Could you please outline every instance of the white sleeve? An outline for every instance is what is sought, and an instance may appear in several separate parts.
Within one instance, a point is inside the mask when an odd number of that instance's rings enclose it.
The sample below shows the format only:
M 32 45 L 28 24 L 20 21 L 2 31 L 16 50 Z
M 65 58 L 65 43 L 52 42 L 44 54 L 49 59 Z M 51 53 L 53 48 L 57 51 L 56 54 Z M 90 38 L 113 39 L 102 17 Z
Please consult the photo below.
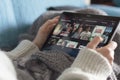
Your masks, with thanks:
M 26 57 L 32 56 L 30 55 L 36 52 L 40 50 L 39 49 L 35 44 L 30 41 L 26 40 L 23 40 L 16 48 L 9 52 L 4 52 L 0 51 L 0 80 L 17 80 L 17 75 L 12 62 L 10 59 L 15 60 L 13 59 L 17 59 L 19 57 L 23 57 L 24 55 L 24 57 L 28 56 Z
M 12 59 L 17 59 L 19 57 L 23 57 L 28 56 L 26 57 L 32 56 L 30 55 L 40 50 L 39 49 L 33 42 L 32 42 L 28 40 L 24 40 L 21 42 L 20 43 L 16 48 L 9 52 L 6 52 L 7 55 Z
M 9 59 L 7 55 L 5 55 L 5 53 L 1 51 L 0 52 L 0 80 L 17 80 L 17 77 L 16 72 L 13 65 L 11 60 Z
M 101 54 L 91 49 L 84 48 L 86 49 L 82 49 L 71 66 L 71 67 L 65 70 L 57 80 L 106 80 L 107 77 L 111 74 L 112 70 L 112 68 L 110 64 L 106 58 L 101 55 Z

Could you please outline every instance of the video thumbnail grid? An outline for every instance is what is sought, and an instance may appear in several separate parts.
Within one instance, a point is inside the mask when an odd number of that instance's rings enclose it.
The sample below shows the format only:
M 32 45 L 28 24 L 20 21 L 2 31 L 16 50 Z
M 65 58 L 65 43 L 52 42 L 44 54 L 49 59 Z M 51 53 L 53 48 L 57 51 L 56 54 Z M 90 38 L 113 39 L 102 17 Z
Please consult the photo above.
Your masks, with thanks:
M 115 24 L 114 22 L 106 21 L 100 21 L 96 19 L 82 18 L 74 16 L 67 16 L 65 15 L 61 17 L 61 19 L 55 28 L 50 39 L 47 44 L 50 45 L 48 46 L 55 45 L 64 47 L 75 48 L 80 49 L 86 46 L 88 42 L 92 40 L 95 36 L 101 36 L 103 38 L 103 42 L 101 42 L 101 44 L 105 44 L 108 40 L 109 36 L 110 36 L 113 29 L 113 27 Z

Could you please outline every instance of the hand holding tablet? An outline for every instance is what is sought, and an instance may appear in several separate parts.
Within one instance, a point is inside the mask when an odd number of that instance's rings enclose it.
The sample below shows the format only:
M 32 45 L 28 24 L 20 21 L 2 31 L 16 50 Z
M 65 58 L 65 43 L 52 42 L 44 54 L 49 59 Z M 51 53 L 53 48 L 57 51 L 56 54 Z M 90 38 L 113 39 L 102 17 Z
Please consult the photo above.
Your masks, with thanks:
M 43 50 L 52 50 L 56 49 L 61 50 L 68 53 L 78 53 L 79 50 L 87 45 L 87 43 L 91 41 L 95 36 L 100 36 L 104 39 L 103 40 L 98 46 L 99 47 L 103 46 L 109 43 L 109 41 L 111 41 L 119 25 L 120 19 L 120 18 L 117 17 L 105 16 L 96 15 L 84 14 L 69 12 L 63 12 L 60 17 L 59 21 L 49 36 L 47 40 L 42 49 Z

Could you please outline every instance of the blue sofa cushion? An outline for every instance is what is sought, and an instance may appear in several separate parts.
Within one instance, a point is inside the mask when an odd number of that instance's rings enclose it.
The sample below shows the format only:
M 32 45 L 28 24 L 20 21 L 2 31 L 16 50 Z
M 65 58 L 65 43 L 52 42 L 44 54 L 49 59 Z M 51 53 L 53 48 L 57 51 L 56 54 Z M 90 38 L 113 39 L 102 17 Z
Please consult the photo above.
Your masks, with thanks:
M 107 6 L 103 5 L 98 5 L 94 4 L 87 7 L 90 7 L 103 10 L 109 15 L 111 16 L 115 16 L 120 17 L 120 7 Z
M 120 0 L 113 0 L 113 2 L 115 5 L 120 7 Z

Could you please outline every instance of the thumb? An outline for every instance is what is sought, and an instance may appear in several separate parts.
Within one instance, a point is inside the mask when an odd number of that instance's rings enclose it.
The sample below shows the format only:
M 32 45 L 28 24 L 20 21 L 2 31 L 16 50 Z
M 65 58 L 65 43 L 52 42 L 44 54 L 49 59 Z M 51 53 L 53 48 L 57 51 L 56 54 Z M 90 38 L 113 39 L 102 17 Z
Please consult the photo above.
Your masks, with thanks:
M 51 19 L 46 22 L 45 21 L 45 25 L 44 23 L 40 28 L 39 32 L 46 33 L 47 33 L 47 34 L 51 32 L 51 31 L 57 23 L 59 18 L 58 17 L 54 17 L 56 18 Z

